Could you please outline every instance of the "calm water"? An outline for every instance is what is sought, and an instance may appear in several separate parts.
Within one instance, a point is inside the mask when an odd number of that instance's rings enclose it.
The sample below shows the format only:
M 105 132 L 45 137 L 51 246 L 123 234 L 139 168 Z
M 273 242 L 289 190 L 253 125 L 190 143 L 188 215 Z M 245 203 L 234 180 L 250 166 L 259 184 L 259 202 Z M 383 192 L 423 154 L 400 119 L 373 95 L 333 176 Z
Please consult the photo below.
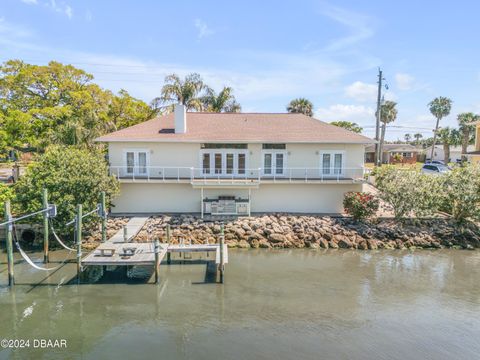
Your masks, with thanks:
M 100 359 L 399 359 L 478 359 L 480 355 L 480 252 L 452 250 L 406 252 L 398 251 L 362 252 L 350 251 L 270 251 L 238 250 L 230 252 L 225 285 L 209 284 L 205 263 L 161 265 L 162 281 L 161 285 L 114 283 L 71 285 L 66 284 L 75 270 L 75 264 L 68 264 L 48 278 L 22 264 L 16 266 L 18 284 L 12 293 L 7 288 L 4 255 L 0 267 L 0 338 L 35 339 L 67 339 L 68 349 L 46 350 L 37 349 L 1 350 L 0 359 L 62 359 L 67 358 Z M 32 285 L 43 279 L 42 284 Z

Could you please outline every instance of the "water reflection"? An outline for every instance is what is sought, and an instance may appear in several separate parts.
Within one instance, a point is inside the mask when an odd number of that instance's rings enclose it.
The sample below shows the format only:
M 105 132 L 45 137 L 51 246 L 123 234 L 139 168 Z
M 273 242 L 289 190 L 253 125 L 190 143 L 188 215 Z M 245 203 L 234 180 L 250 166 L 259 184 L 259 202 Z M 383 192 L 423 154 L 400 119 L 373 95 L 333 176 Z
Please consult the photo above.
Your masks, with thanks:
M 320 358 L 474 358 L 479 350 L 480 321 L 477 315 L 480 308 L 480 288 L 477 284 L 480 273 L 480 253 L 454 250 L 420 251 L 331 251 L 287 250 L 281 251 L 237 250 L 231 252 L 224 286 L 207 281 L 207 262 L 162 264 L 160 285 L 124 281 L 120 278 L 95 284 L 69 285 L 69 279 L 75 275 L 75 264 L 68 264 L 49 276 L 32 271 L 23 264 L 15 265 L 18 284 L 13 292 L 6 289 L 6 272 L 0 272 L 0 338 L 67 338 L 69 355 L 80 358 L 176 358 L 185 359 L 220 358 L 227 359 Z M 20 358 L 26 355 L 37 358 L 65 358 L 64 350 L 0 350 L 0 358 Z

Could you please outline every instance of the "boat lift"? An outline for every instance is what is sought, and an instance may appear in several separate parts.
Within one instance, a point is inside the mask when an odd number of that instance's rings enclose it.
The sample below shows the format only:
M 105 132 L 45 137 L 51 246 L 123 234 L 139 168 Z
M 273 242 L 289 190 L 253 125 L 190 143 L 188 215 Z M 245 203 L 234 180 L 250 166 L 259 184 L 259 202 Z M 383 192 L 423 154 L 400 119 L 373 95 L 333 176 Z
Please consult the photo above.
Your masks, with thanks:
M 68 257 L 59 265 L 53 268 L 45 268 L 36 265 L 20 246 L 19 242 L 14 231 L 15 223 L 41 214 L 43 215 L 44 234 L 44 264 L 49 263 L 49 229 L 51 229 L 54 237 L 61 246 L 70 251 L 75 251 L 75 249 L 68 247 L 60 238 L 56 233 L 51 223 L 51 219 L 57 217 L 57 208 L 55 204 L 48 204 L 48 194 L 47 189 L 43 189 L 42 195 L 43 205 L 43 209 L 16 218 L 12 217 L 10 201 L 6 201 L 4 206 L 5 222 L 0 223 L 0 227 L 5 226 L 6 234 L 7 259 L 8 269 L 8 284 L 11 288 L 15 284 L 13 251 L 13 244 L 14 242 L 18 250 L 27 263 L 38 270 L 49 271 L 56 270 L 64 264 Z M 76 217 L 65 226 L 75 224 L 75 239 L 77 258 L 77 279 L 79 280 L 81 269 L 81 245 L 82 219 L 95 213 L 101 217 L 102 221 L 102 241 L 106 240 L 106 227 L 107 215 L 105 197 L 105 192 L 101 192 L 101 201 L 95 209 L 87 213 L 82 215 L 82 204 L 77 205 Z

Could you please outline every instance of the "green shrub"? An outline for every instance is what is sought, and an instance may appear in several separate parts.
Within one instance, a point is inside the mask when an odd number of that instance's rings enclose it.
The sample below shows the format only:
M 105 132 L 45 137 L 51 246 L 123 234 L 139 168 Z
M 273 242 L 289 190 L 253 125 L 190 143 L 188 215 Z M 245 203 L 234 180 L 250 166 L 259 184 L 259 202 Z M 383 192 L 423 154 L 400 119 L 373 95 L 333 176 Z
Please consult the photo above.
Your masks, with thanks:
M 89 211 L 95 208 L 99 202 L 100 191 L 106 191 L 107 204 L 110 204 L 111 198 L 117 194 L 119 189 L 117 180 L 108 174 L 108 167 L 102 153 L 73 147 L 63 147 L 55 146 L 50 148 L 34 162 L 28 166 L 25 174 L 15 186 L 15 210 L 21 213 L 27 213 L 36 211 L 42 207 L 42 189 L 47 188 L 49 195 L 49 202 L 57 205 L 58 214 L 55 220 L 56 227 L 64 234 L 71 233 L 72 227 L 68 229 L 63 225 L 74 217 L 77 204 L 82 204 L 85 212 Z M 85 225 L 94 220 L 95 216 L 84 219 Z
M 2 214 L 2 216 L 0 220 L 3 220 L 4 209 L 4 205 L 5 201 L 11 199 L 13 196 L 13 189 L 11 185 L 7 185 L 2 183 L 0 183 L 0 214 Z
M 439 209 L 442 203 L 445 178 L 442 176 L 436 176 L 425 174 L 412 170 L 400 170 L 392 166 L 386 166 L 376 170 L 376 185 L 379 191 L 379 197 L 393 207 L 394 214 L 397 219 L 407 216 L 425 216 L 435 214 Z
M 443 193 L 443 207 L 456 221 L 461 222 L 467 219 L 480 220 L 480 165 L 468 164 L 464 166 L 454 168 L 451 172 L 445 174 L 445 190 Z
M 356 220 L 363 220 L 371 217 L 375 215 L 379 208 L 379 200 L 373 195 L 368 193 L 362 192 L 347 192 L 344 196 L 343 206 L 346 213 L 350 215 Z
M 393 156 L 394 161 L 397 162 L 401 162 L 403 161 L 403 157 L 402 154 L 398 153 L 395 153 Z

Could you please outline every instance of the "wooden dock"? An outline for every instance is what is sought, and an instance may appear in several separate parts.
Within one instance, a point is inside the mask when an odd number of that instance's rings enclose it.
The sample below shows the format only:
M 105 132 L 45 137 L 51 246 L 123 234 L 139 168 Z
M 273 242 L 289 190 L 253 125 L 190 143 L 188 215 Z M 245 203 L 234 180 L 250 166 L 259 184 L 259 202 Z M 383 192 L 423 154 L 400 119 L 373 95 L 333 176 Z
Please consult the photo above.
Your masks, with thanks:
M 97 248 L 81 260 L 82 266 L 105 266 L 110 265 L 123 266 L 150 265 L 155 267 L 156 263 L 159 265 L 166 254 L 177 253 L 208 252 L 215 252 L 215 262 L 221 274 L 221 282 L 223 282 L 224 265 L 228 263 L 228 248 L 221 237 L 220 244 L 195 244 L 191 245 L 183 244 L 174 245 L 172 244 L 158 243 L 158 254 L 156 258 L 154 242 L 141 243 L 132 241 L 145 224 L 148 218 L 144 217 L 133 217 L 127 224 L 125 228 L 118 231 L 115 235 L 105 242 L 100 244 Z
M 167 252 L 170 253 L 174 253 L 179 252 L 177 253 L 194 252 L 216 252 L 215 260 L 216 264 L 221 264 L 220 253 L 220 244 L 194 244 L 192 245 L 168 245 Z M 223 246 L 224 250 L 224 264 L 228 264 L 228 247 L 225 243 Z
M 117 265 L 121 266 L 134 265 L 153 265 L 155 261 L 154 243 L 103 243 L 96 249 L 82 260 L 82 265 L 88 266 L 89 265 Z M 160 262 L 167 252 L 167 246 L 160 245 Z M 132 255 L 127 254 L 128 249 L 133 249 Z M 104 255 L 107 253 L 114 253 L 111 255 Z
M 106 243 L 123 243 L 128 242 L 134 239 L 134 238 L 144 226 L 148 219 L 148 217 L 132 217 L 128 222 L 126 226 L 115 234 L 113 237 L 109 239 Z

